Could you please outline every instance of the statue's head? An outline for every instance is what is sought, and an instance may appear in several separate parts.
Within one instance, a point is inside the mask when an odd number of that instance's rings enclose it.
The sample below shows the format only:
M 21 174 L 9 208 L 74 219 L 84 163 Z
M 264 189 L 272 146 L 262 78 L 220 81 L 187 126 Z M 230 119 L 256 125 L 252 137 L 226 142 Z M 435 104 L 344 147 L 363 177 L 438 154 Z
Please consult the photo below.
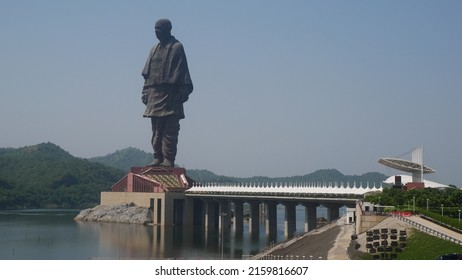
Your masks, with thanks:
M 156 37 L 162 42 L 167 40 L 171 37 L 171 33 L 172 25 L 169 19 L 160 19 L 156 21 L 155 25 L 155 29 Z

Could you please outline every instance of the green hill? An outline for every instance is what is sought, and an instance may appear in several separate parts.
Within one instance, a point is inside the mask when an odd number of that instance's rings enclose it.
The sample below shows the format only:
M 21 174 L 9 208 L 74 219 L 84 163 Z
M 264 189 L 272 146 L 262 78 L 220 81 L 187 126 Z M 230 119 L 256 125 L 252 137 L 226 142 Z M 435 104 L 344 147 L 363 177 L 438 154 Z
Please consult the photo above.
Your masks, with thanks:
M 43 143 L 37 145 L 20 148 L 0 148 L 0 209 L 23 208 L 83 208 L 98 204 L 100 192 L 107 190 L 124 175 L 123 171 L 97 163 L 74 157 L 53 143 Z
M 18 148 L 0 148 L 0 209 L 29 208 L 85 208 L 99 204 L 100 191 L 108 191 L 112 185 L 124 176 L 131 166 L 146 166 L 152 159 L 153 155 L 134 148 L 129 148 L 117 151 L 106 156 L 88 159 L 76 158 L 55 144 L 48 143 Z M 344 182 L 357 183 L 362 182 L 364 187 L 368 181 L 371 186 L 375 183 L 378 187 L 382 181 L 386 179 L 385 175 L 374 172 L 353 176 L 345 175 L 334 169 L 322 169 L 306 175 L 286 177 L 270 177 L 258 176 L 247 178 L 234 177 L 219 175 L 207 170 L 187 169 L 187 175 L 199 182 L 258 182 L 262 183 L 281 182 Z
M 223 175 L 218 175 L 208 170 L 202 169 L 188 169 L 186 174 L 190 177 L 199 182 L 266 182 L 338 182 L 363 183 L 364 187 L 368 181 L 371 187 L 374 183 L 378 186 L 388 177 L 380 173 L 374 172 L 366 173 L 362 175 L 345 175 L 335 169 L 321 169 L 306 175 L 285 177 L 278 177 L 256 176 L 248 178 L 234 177 Z M 97 162 L 127 171 L 133 166 L 146 166 L 152 161 L 153 155 L 138 149 L 132 147 L 120 150 L 105 156 L 90 158 L 89 161 Z
M 276 177 L 256 176 L 248 178 L 230 177 L 219 175 L 216 174 L 207 170 L 187 170 L 188 176 L 199 182 L 238 182 L 243 183 L 247 182 L 252 183 L 273 183 L 318 182 L 333 183 L 337 182 L 340 184 L 341 182 L 345 183 L 349 182 L 351 187 L 355 181 L 358 187 L 362 181 L 364 188 L 368 182 L 371 187 L 374 185 L 379 186 L 387 177 L 381 173 L 373 172 L 366 173 L 362 175 L 345 175 L 335 169 L 322 169 L 306 175 L 285 177 Z
M 208 170 L 202 169 L 188 169 L 186 174 L 190 177 L 199 182 L 258 182 L 262 183 L 273 182 L 342 182 L 350 182 L 350 184 L 362 182 L 365 187 L 368 181 L 371 187 L 375 183 L 378 187 L 387 177 L 381 173 L 373 172 L 366 173 L 362 175 L 345 175 L 335 169 L 322 169 L 306 175 L 285 177 L 276 177 L 256 176 L 248 178 L 233 177 L 222 175 L 218 175 Z M 135 148 L 127 148 L 104 156 L 92 158 L 88 160 L 97 162 L 127 171 L 133 166 L 145 166 L 152 161 L 153 155 Z
M 131 167 L 136 166 L 145 166 L 153 161 L 153 155 L 136 148 L 129 147 L 104 156 L 90 158 L 89 160 L 93 162 L 97 162 L 109 166 L 117 168 L 122 170 L 129 171 Z

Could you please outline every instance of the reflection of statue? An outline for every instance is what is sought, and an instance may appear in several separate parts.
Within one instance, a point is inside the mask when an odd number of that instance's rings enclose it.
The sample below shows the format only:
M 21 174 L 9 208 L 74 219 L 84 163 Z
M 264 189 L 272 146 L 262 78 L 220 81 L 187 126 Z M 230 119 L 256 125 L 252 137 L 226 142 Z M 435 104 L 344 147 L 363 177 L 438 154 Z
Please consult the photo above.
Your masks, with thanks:
M 145 81 L 142 94 L 142 101 L 147 106 L 143 116 L 151 118 L 152 130 L 152 144 L 154 152 L 154 161 L 149 165 L 156 166 L 173 167 L 177 151 L 178 136 L 180 128 L 179 121 L 184 117 L 183 103 L 187 101 L 189 95 L 193 89 L 185 54 L 182 44 L 171 35 L 171 30 L 172 26 L 170 21 L 166 19 L 160 19 L 155 24 L 155 30 L 156 36 L 159 40 L 158 44 L 152 48 L 142 72 Z

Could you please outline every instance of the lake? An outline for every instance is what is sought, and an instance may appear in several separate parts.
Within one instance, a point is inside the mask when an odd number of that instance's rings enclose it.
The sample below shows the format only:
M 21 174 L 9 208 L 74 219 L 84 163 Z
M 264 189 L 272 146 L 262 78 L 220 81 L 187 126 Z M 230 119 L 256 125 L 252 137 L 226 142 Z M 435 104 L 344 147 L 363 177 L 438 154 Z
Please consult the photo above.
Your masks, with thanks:
M 277 210 L 278 222 L 277 236 L 271 240 L 266 237 L 265 226 L 261 224 L 259 236 L 250 236 L 247 223 L 244 224 L 244 233 L 238 237 L 232 231 L 224 235 L 222 239 L 219 233 L 213 231 L 205 232 L 203 228 L 197 227 L 150 226 L 106 223 L 78 222 L 73 219 L 80 210 L 46 210 L 42 209 L 28 210 L 0 211 L 0 259 L 7 260 L 74 260 L 99 259 L 241 259 L 257 253 L 275 241 L 284 242 L 283 226 L 284 208 L 279 205 Z M 304 226 L 304 207 L 297 207 L 297 234 L 302 234 Z M 326 216 L 325 208 L 318 206 L 318 217 Z

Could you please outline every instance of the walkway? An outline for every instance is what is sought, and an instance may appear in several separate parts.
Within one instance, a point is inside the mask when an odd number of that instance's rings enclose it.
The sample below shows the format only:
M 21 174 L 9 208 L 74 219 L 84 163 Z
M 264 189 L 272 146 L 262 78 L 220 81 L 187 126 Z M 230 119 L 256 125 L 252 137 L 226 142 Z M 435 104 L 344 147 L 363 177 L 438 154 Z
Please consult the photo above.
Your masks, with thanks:
M 419 216 L 411 216 L 405 218 L 417 224 L 419 224 L 434 231 L 441 233 L 455 240 L 459 240 L 459 244 L 462 244 L 462 234 L 459 233 L 451 230 L 427 220 L 422 218 Z M 419 230 L 426 232 L 425 231 L 425 230 L 419 228 Z
M 337 237 L 335 241 L 334 246 L 329 250 L 327 258 L 329 260 L 346 260 L 350 259 L 347 251 L 349 246 L 351 242 L 351 237 L 355 231 L 354 224 L 345 224 L 347 217 L 345 216 L 339 219 L 337 223 L 340 227 L 340 232 Z
M 351 240 L 351 236 L 354 231 L 354 225 L 350 224 L 345 224 L 346 216 L 344 216 L 339 219 L 327 225 L 294 238 L 286 242 L 279 244 L 260 253 L 251 259 L 284 260 L 291 259 L 308 260 L 348 260 L 349 258 L 347 250 Z

